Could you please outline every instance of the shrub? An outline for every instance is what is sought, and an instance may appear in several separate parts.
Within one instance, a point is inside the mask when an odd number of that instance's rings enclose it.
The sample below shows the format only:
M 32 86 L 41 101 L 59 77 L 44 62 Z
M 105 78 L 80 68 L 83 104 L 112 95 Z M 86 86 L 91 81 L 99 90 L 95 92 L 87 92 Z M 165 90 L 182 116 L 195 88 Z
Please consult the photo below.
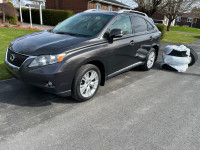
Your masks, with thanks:
M 14 18 L 17 17 L 18 13 L 16 9 L 17 8 L 15 8 L 9 3 L 10 4 L 4 3 L 0 3 L 0 10 L 2 13 L 3 24 L 7 19 L 7 22 L 9 17 L 10 19 L 10 17 L 15 19 L 11 19 L 14 20 L 16 19 Z
M 18 18 L 15 14 L 15 16 L 6 16 L 6 20 L 11 24 L 13 24 L 17 25 L 18 23 Z
M 14 24 L 17 25 L 18 24 L 18 20 L 17 13 L 16 15 L 10 16 L 6 16 L 6 22 L 7 20 L 10 24 Z M 9 2 L 6 3 L 10 5 L 13 7 L 14 7 L 13 3 L 9 1 Z
M 161 39 L 163 39 L 165 35 L 166 30 L 166 26 L 162 24 L 156 24 L 157 27 L 161 33 Z
M 42 10 L 43 24 L 48 25 L 53 25 L 53 26 L 58 24 L 60 22 L 72 16 L 73 14 L 74 16 L 74 12 L 70 10 L 58 10 L 48 9 L 44 9 Z M 31 10 L 32 18 L 32 22 L 38 24 L 40 24 L 40 18 L 39 9 L 33 9 Z M 26 22 L 30 22 L 30 20 L 29 9 L 27 8 L 22 8 L 22 13 L 23 21 Z M 19 9 L 18 10 L 19 12 Z
M 9 2 L 6 3 L 14 7 L 13 3 L 9 1 Z

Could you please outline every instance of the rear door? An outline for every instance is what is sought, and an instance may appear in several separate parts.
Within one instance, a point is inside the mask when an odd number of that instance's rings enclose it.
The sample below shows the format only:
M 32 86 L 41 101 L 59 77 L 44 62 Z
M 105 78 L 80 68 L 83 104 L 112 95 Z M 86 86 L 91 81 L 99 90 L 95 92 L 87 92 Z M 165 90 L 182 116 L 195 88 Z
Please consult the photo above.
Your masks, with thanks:
M 153 38 L 152 33 L 153 32 L 149 30 L 154 27 L 149 25 L 151 24 L 150 23 L 146 21 L 143 17 L 137 16 L 132 16 L 132 20 L 134 33 L 134 39 L 135 46 L 134 44 L 136 51 L 137 61 L 144 61 L 149 50 L 151 49 L 152 45 Z

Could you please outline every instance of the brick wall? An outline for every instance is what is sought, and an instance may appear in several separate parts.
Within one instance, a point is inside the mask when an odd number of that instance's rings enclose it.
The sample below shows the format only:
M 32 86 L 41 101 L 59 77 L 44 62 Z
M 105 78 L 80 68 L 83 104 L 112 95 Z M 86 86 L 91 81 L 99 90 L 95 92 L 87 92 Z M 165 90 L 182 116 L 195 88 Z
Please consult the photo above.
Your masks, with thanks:
M 165 20 L 165 15 L 160 13 L 156 13 L 151 17 L 155 20 Z
M 76 13 L 81 12 L 87 10 L 88 0 L 46 0 L 46 9 L 54 9 L 67 10 L 71 10 L 75 12 Z
M 101 9 L 104 10 L 108 10 L 108 7 L 111 6 L 111 5 L 106 4 L 102 3 L 100 3 L 101 5 Z M 95 9 L 95 4 L 97 3 L 93 2 L 90 2 L 89 7 L 89 9 Z M 112 4 L 112 9 L 114 11 L 118 11 L 118 8 L 120 7 L 114 6 Z M 121 7 L 121 9 L 122 9 L 122 8 Z
M 76 13 L 77 13 L 87 10 L 88 4 L 88 0 L 46 0 L 46 9 L 54 9 L 67 10 L 71 10 L 75 12 Z M 101 9 L 104 10 L 108 10 L 108 6 L 110 6 L 110 5 L 102 3 L 100 3 L 101 5 Z M 90 2 L 89 5 L 89 9 L 95 9 L 95 2 Z M 113 11 L 118 11 L 118 7 L 116 6 L 112 6 Z
M 184 26 L 193 27 L 200 28 L 200 19 L 194 18 L 193 18 L 192 22 L 187 22 L 187 19 L 189 18 L 185 17 L 181 17 L 181 21 L 179 22 L 176 21 L 176 25 L 180 26 Z

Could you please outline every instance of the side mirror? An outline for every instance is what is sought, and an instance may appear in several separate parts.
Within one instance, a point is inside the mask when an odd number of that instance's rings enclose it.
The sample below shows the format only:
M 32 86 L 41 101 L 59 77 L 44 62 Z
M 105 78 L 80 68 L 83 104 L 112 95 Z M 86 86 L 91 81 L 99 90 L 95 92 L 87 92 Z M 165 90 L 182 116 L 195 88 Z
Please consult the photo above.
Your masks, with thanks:
M 122 30 L 120 29 L 112 29 L 109 34 L 109 37 L 112 38 L 118 38 L 123 36 Z

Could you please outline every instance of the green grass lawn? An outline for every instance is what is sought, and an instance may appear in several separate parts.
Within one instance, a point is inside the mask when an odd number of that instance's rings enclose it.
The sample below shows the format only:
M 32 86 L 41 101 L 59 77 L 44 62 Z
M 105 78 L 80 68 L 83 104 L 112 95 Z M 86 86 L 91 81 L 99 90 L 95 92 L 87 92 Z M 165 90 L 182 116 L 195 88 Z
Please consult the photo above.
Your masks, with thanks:
M 187 33 L 177 32 L 171 31 L 167 31 L 169 32 L 166 32 L 164 39 L 161 41 L 164 42 L 174 43 L 183 44 L 190 44 L 194 42 L 195 41 L 200 40 L 200 35 L 198 35 Z
M 35 30 L 22 29 L 10 28 L 0 28 L 0 80 L 5 79 L 11 78 L 11 77 L 7 72 L 5 69 L 4 63 L 5 53 L 8 46 L 10 42 L 16 38 L 17 37 L 27 34 L 35 32 L 38 32 Z
M 173 26 L 169 29 L 172 31 L 176 31 L 183 32 L 193 33 L 200 34 L 200 29 L 196 28 L 185 27 L 177 26 Z

